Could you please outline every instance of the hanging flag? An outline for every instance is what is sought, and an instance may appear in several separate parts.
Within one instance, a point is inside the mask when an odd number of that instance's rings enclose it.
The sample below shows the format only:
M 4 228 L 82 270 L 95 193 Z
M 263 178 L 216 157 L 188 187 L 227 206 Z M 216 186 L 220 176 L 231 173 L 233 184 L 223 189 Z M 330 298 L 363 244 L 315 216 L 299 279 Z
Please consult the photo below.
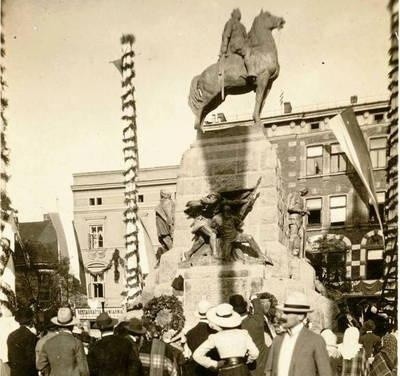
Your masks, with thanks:
M 378 205 L 373 173 L 372 163 L 370 157 L 369 151 L 356 117 L 352 108 L 348 108 L 330 120 L 330 127 L 337 139 L 343 151 L 344 152 L 360 178 L 366 189 L 376 213 L 382 231 L 383 233 L 383 225 L 378 208 Z

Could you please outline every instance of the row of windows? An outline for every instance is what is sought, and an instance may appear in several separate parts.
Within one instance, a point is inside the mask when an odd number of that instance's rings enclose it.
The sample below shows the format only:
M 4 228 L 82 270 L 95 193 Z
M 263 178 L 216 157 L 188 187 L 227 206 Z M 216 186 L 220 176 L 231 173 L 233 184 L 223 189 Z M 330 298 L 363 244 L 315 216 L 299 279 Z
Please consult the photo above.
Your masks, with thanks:
M 89 206 L 103 205 L 102 204 L 102 197 L 98 197 L 94 198 L 89 198 Z
M 383 249 L 368 249 L 366 254 L 365 271 L 365 275 L 360 275 L 360 268 L 357 268 L 357 274 L 353 271 L 351 275 L 351 279 L 356 280 L 360 278 L 364 278 L 368 280 L 372 280 L 379 279 L 383 276 L 384 268 Z M 346 266 L 345 267 L 345 262 L 346 256 L 344 252 L 330 252 L 325 255 L 327 263 L 327 265 L 342 265 L 343 270 L 338 270 L 338 275 L 344 275 Z M 334 271 L 327 271 L 331 276 L 333 281 L 339 281 L 339 278 L 335 275 Z
M 347 198 L 344 194 L 340 196 L 334 196 L 329 198 L 329 216 L 331 225 L 344 225 L 346 221 L 347 203 Z M 321 225 L 323 202 L 322 196 L 316 198 L 312 198 L 306 199 L 307 208 L 310 213 L 308 217 L 308 225 Z M 385 197 L 385 192 L 378 192 L 377 194 L 378 208 L 381 218 L 383 218 L 384 205 Z M 377 222 L 377 217 L 373 205 L 369 204 L 369 218 L 370 222 Z
M 339 143 L 334 144 L 326 145 L 316 145 L 307 147 L 306 154 L 306 172 L 307 176 L 320 175 L 323 173 L 323 150 L 328 148 L 330 159 L 330 173 L 343 172 L 347 172 L 347 158 L 341 149 Z M 380 137 L 378 138 L 371 138 L 369 141 L 369 146 L 370 156 L 373 168 L 382 168 L 386 167 L 386 137 Z

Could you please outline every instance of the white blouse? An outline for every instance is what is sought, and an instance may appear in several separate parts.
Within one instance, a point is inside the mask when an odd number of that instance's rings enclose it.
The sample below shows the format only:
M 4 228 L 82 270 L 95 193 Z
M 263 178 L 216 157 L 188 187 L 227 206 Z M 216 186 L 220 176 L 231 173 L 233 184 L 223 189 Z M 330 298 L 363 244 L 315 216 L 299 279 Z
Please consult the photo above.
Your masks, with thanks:
M 217 361 L 213 360 L 205 355 L 212 349 L 216 348 L 221 359 L 224 359 L 234 357 L 244 357 L 248 354 L 248 361 L 251 362 L 257 359 L 259 352 L 256 346 L 250 336 L 247 330 L 239 329 L 231 329 L 227 330 L 224 330 L 215 334 L 209 335 L 208 339 L 197 348 L 193 354 L 193 359 L 202 366 L 208 368 L 216 368 L 218 364 Z

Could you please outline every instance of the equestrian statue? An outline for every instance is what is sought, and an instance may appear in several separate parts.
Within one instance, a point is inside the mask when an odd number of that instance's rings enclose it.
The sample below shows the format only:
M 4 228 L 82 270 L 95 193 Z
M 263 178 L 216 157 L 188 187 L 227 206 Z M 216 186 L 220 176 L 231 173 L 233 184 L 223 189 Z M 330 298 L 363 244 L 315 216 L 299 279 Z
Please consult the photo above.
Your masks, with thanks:
M 208 67 L 199 75 L 192 79 L 189 97 L 189 105 L 195 115 L 195 129 L 201 129 L 205 117 L 222 103 L 227 95 L 235 95 L 244 94 L 252 91 L 256 91 L 256 101 L 253 114 L 253 118 L 256 124 L 260 124 L 260 115 L 266 99 L 274 81 L 279 76 L 279 66 L 276 46 L 271 30 L 282 28 L 285 22 L 282 17 L 277 17 L 263 10 L 255 18 L 248 34 L 244 25 L 240 22 L 241 14 L 239 9 L 233 9 L 231 19 L 225 24 L 218 62 Z

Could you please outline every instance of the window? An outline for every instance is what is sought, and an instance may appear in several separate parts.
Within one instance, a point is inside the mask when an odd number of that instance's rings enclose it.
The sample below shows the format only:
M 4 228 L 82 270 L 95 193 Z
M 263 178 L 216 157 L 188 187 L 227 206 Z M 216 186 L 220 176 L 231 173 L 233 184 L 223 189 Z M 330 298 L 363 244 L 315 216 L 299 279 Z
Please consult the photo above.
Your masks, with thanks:
M 321 223 L 321 218 L 322 202 L 322 198 L 312 198 L 306 200 L 307 208 L 310 213 L 308 217 L 308 224 L 311 225 L 320 225 Z
M 384 268 L 383 254 L 383 250 L 381 249 L 368 249 L 367 252 L 366 278 L 367 279 L 379 279 L 382 277 Z
M 315 123 L 311 123 L 310 126 L 311 130 L 315 130 L 320 129 L 320 123 L 318 122 L 313 122 Z
M 379 113 L 374 115 L 374 120 L 377 122 L 375 123 L 380 123 L 384 121 L 384 113 Z
M 335 144 L 331 144 L 330 151 L 330 172 L 332 173 L 341 172 L 345 172 L 347 168 L 347 163 L 345 155 L 342 151 L 339 144 L 337 143 Z
M 346 220 L 346 196 L 333 196 L 335 197 L 330 197 L 330 221 L 331 225 L 344 225 Z
M 100 275 L 91 275 L 92 282 L 89 285 L 89 296 L 92 298 L 104 298 L 105 296 L 104 292 L 105 292 L 104 280 L 104 276 L 99 274 Z
M 370 139 L 369 143 L 370 147 L 370 154 L 373 168 L 379 168 L 386 167 L 386 137 L 382 137 L 378 138 L 374 138 Z
M 39 274 L 39 285 L 38 298 L 39 302 L 48 302 L 50 299 L 51 284 L 52 276 L 50 273 L 44 272 Z
M 308 176 L 313 175 L 318 175 L 322 174 L 323 157 L 323 149 L 322 145 L 318 145 L 320 146 L 315 146 L 307 147 L 306 155 L 307 163 L 306 173 Z
M 89 228 L 89 249 L 92 249 L 103 248 L 103 226 L 101 225 L 90 225 Z
M 144 201 L 144 195 L 143 194 L 139 194 L 138 197 L 138 201 L 139 203 L 143 203 Z
M 383 221 L 384 216 L 385 198 L 385 192 L 377 192 L 377 199 L 379 215 Z M 376 222 L 378 221 L 376 213 L 374 208 L 370 200 L 369 207 L 369 221 L 372 222 Z
M 89 205 L 92 206 L 98 205 L 102 205 L 102 198 L 100 197 L 96 197 L 98 198 L 89 198 Z

